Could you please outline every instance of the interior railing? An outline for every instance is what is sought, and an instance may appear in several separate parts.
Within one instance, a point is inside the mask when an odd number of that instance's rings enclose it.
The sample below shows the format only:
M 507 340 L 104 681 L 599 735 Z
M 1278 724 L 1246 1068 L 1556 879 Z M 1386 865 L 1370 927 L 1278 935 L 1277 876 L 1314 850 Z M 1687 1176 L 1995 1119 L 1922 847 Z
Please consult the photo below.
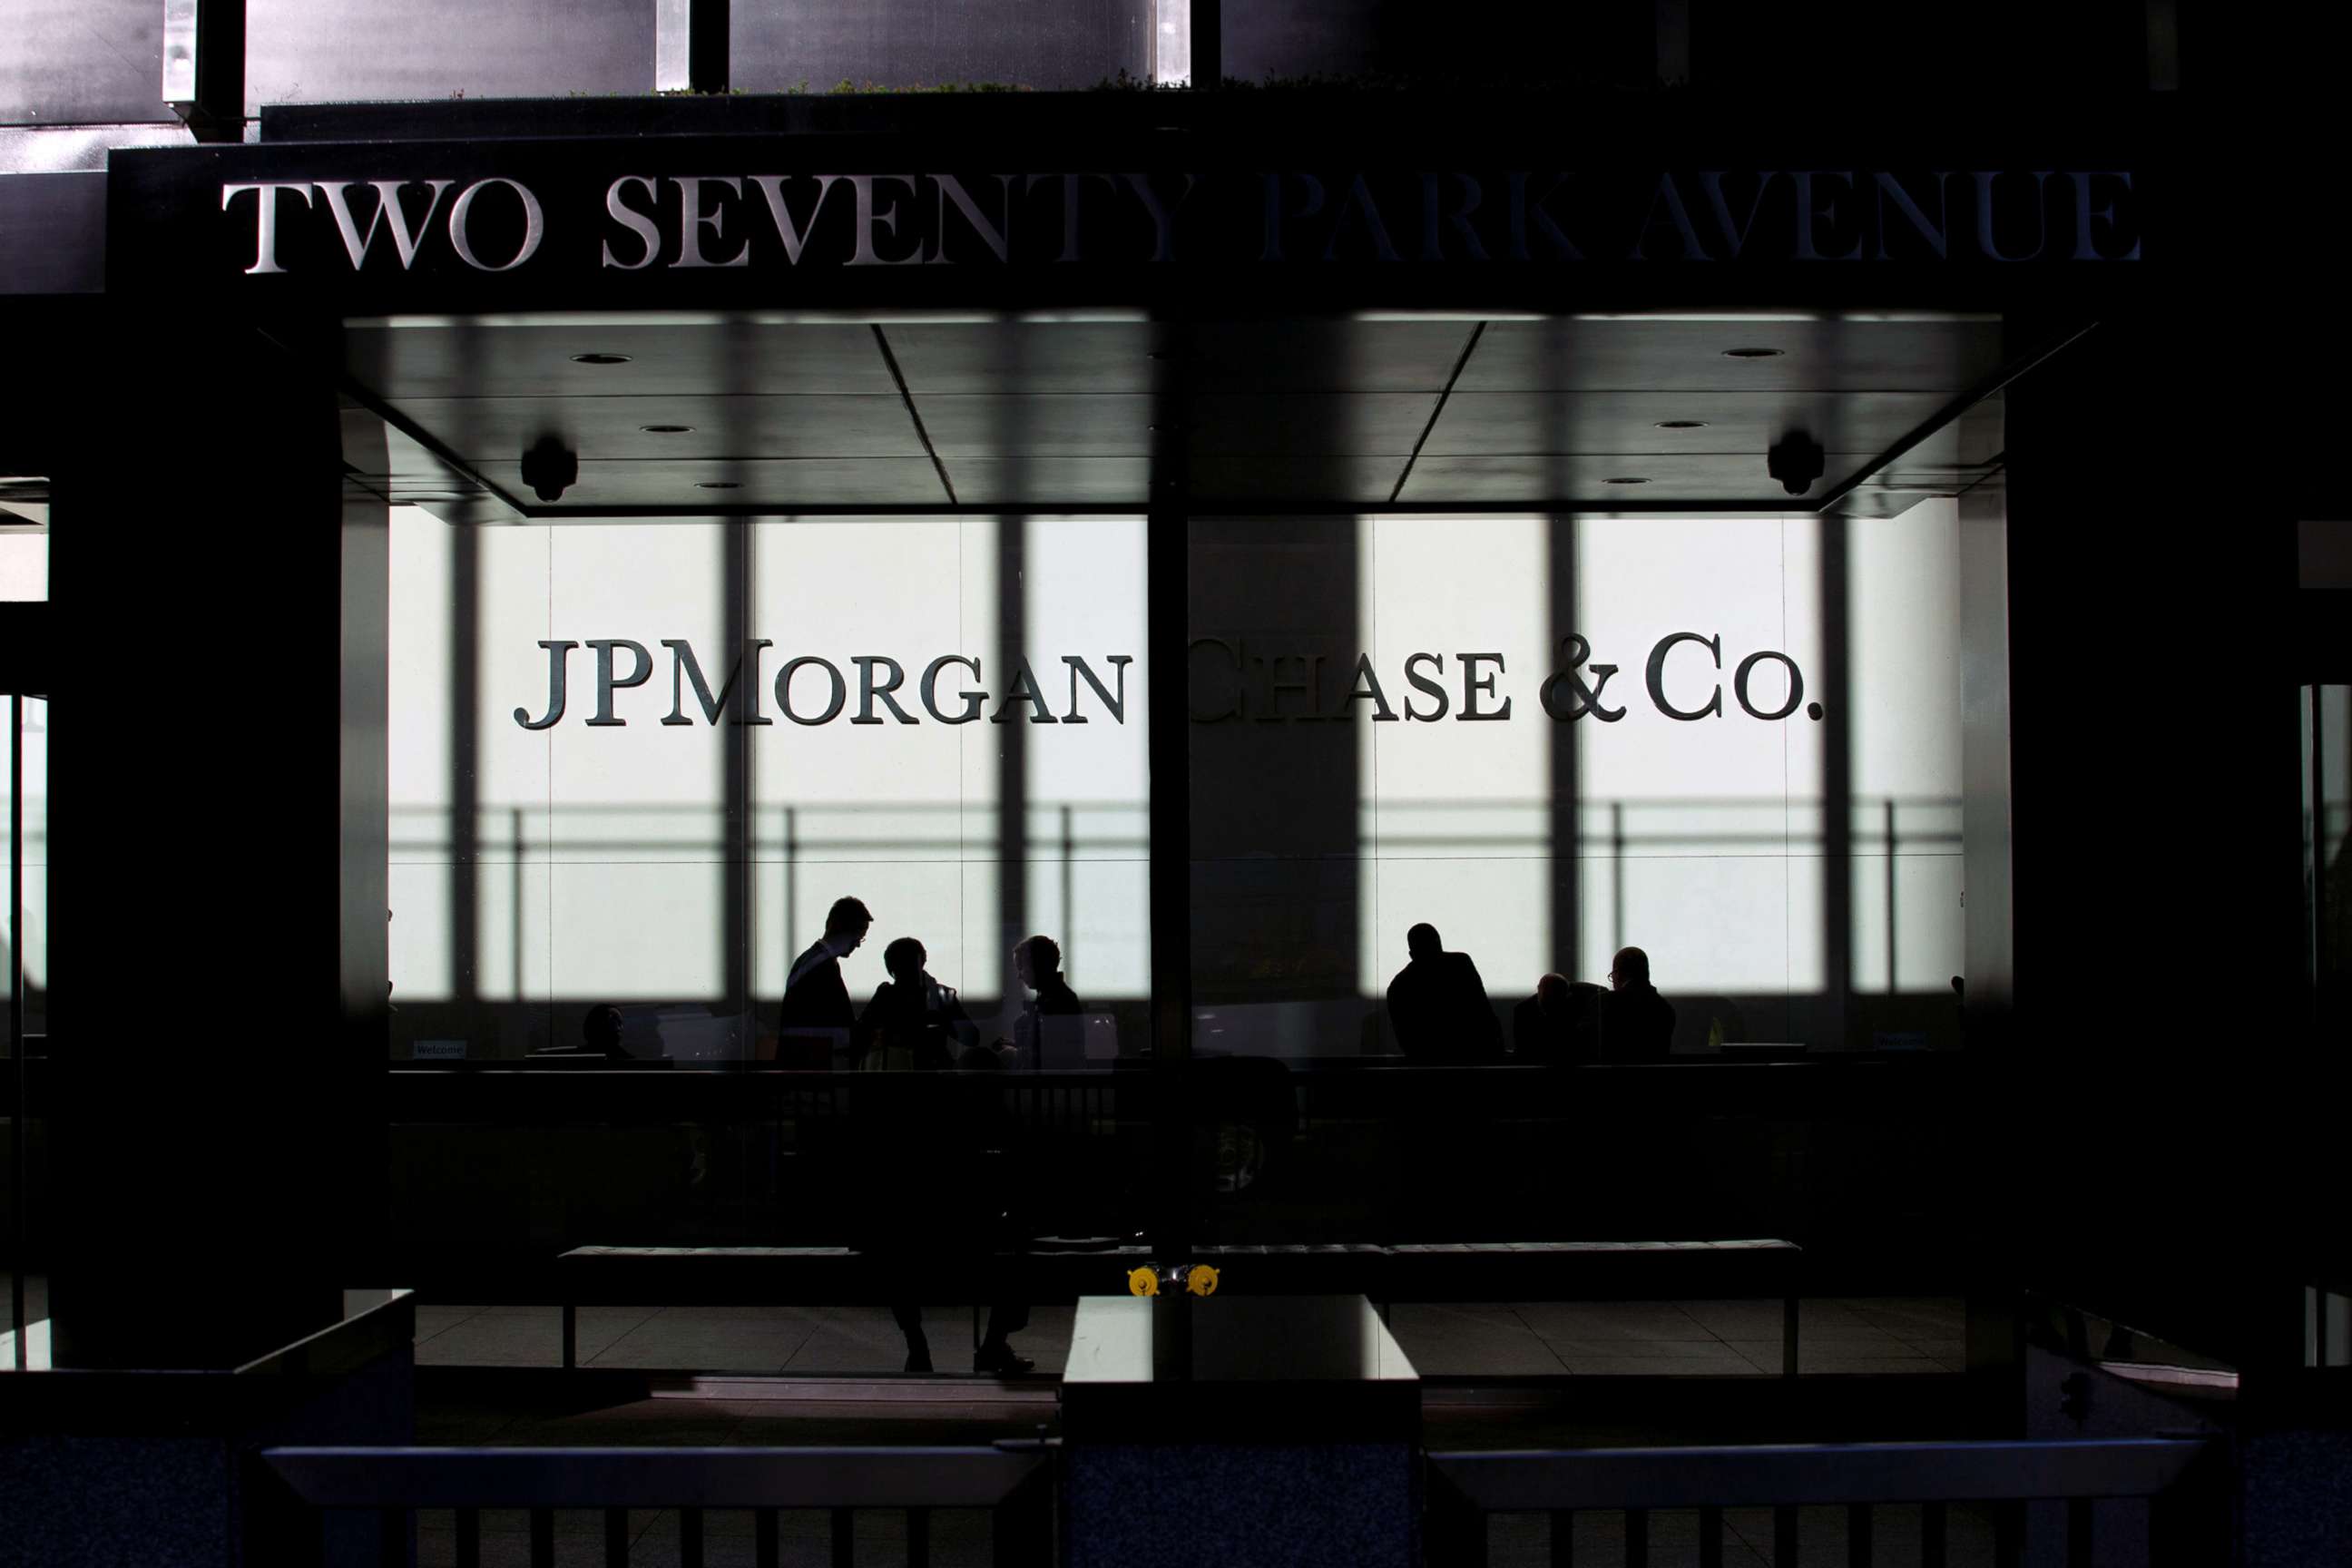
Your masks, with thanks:
M 780 1560 L 783 1511 L 816 1511 L 828 1521 L 832 1563 L 872 1560 L 855 1551 L 858 1510 L 903 1510 L 907 1568 L 928 1564 L 934 1510 L 985 1510 L 990 1513 L 992 1562 L 1003 1568 L 1051 1562 L 1054 1513 L 1046 1449 L 1037 1439 L 982 1447 L 277 1447 L 261 1451 L 257 1461 L 277 1484 L 247 1518 L 248 1561 L 294 1565 L 412 1562 L 418 1510 L 453 1510 L 457 1568 L 479 1568 L 483 1509 L 526 1510 L 531 1568 L 551 1568 L 559 1510 L 591 1510 L 601 1520 L 604 1560 L 609 1568 L 626 1568 L 632 1548 L 630 1510 L 676 1510 L 679 1568 L 702 1568 L 709 1510 L 751 1510 L 757 1568 L 774 1568 Z
M 1953 1551 L 1955 1509 L 1987 1526 L 1996 1568 L 2011 1568 L 2024 1560 L 2028 1503 L 2058 1503 L 2063 1509 L 2064 1560 L 2071 1568 L 2116 1560 L 2096 1545 L 2097 1504 L 2120 1500 L 2146 1505 L 2149 1568 L 2208 1560 L 2220 1501 L 2198 1483 L 2211 1445 L 2207 1439 L 2151 1437 L 2100 1440 L 1949 1442 L 1523 1451 L 1433 1452 L 1430 1456 L 1429 1562 L 1454 1568 L 1481 1568 L 1488 1562 L 1489 1516 L 1534 1513 L 1549 1516 L 1549 1562 L 1570 1563 L 1578 1514 L 1591 1511 L 1622 1512 L 1625 1568 L 1647 1568 L 1653 1515 L 1661 1510 L 1696 1510 L 1700 1568 L 1721 1568 L 1727 1509 L 1771 1509 L 1772 1562 L 1784 1564 L 1826 1559 L 1801 1554 L 1801 1508 L 1843 1504 L 1846 1560 L 1851 1568 L 1876 1563 L 1875 1510 L 1891 1504 L 1918 1507 L 1919 1542 L 1892 1560 L 1939 1568 L 1955 1560 L 1982 1560 L 1973 1550 Z

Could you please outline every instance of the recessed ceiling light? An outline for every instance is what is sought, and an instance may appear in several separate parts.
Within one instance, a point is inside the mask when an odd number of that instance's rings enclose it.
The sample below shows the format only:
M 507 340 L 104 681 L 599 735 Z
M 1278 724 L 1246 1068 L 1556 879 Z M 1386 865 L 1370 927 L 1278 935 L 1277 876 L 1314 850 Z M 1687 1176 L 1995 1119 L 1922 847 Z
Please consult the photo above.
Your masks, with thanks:
M 1696 420 L 1677 419 L 1655 422 L 1654 427 L 1664 430 L 1685 430 L 1704 428 L 1707 427 L 1707 422 Z
M 642 433 L 663 435 L 669 435 L 689 433 L 696 429 L 693 426 L 678 424 L 650 424 L 638 426 Z
M 630 363 L 631 355 L 600 353 L 572 354 L 571 358 L 573 363 L 593 365 L 610 365 Z
M 741 488 L 740 482 L 719 480 L 718 481 L 698 481 L 696 488 L 709 489 L 733 489 Z
M 1757 360 L 1783 356 L 1787 351 L 1776 348 L 1750 346 L 1723 350 L 1723 357 L 1748 360 Z
M 1616 477 L 1605 479 L 1603 482 L 1609 485 L 1641 485 L 1649 482 L 1646 478 L 1632 477 Z

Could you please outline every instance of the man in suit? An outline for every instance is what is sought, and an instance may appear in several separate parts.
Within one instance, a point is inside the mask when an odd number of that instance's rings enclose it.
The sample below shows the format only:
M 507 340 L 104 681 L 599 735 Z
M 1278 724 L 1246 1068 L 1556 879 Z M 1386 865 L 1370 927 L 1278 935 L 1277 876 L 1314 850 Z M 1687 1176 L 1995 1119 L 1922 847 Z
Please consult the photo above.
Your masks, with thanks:
M 1407 933 L 1410 962 L 1390 983 L 1386 999 L 1398 1043 L 1407 1058 L 1433 1064 L 1463 1065 L 1496 1062 L 1503 1058 L 1501 1027 L 1474 962 L 1466 953 L 1444 951 L 1438 931 L 1428 923 L 1413 925 Z
M 1625 1063 L 1663 1061 L 1669 1056 L 1676 1013 L 1650 983 L 1650 963 L 1643 950 L 1630 946 L 1615 954 L 1609 978 L 1611 989 L 1601 996 L 1597 1056 L 1601 1061 Z
M 845 897 L 836 900 L 828 912 L 824 936 L 796 958 L 788 973 L 779 1021 L 780 1058 L 792 1065 L 830 1068 L 837 1047 L 845 1050 L 855 1019 L 839 962 L 861 945 L 872 922 L 871 913 L 859 899 Z
M 1016 977 L 1023 988 L 1034 994 L 1014 1022 L 1013 1061 L 1019 1066 L 1066 1065 L 1083 1057 L 1083 1005 L 1060 973 L 1062 956 L 1057 942 L 1045 935 L 1034 935 L 1018 943 L 1012 952 Z

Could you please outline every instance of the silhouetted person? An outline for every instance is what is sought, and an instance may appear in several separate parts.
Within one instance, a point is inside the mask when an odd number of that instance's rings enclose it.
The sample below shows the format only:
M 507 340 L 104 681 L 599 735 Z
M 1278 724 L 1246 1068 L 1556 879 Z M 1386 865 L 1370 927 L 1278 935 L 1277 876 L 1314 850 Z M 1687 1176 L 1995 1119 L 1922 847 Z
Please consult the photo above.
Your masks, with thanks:
M 1541 977 L 1533 994 L 1515 1006 L 1513 1019 L 1514 1060 L 1546 1065 L 1572 1065 L 1591 1059 L 1600 998 L 1599 988 L 1589 984 L 1570 982 L 1559 973 L 1547 973 Z
M 1391 982 L 1386 994 L 1390 1016 L 1401 1048 L 1407 1057 L 1423 1062 L 1447 1064 L 1487 1063 L 1502 1059 L 1501 1028 L 1474 962 L 1466 953 L 1444 951 L 1435 927 L 1421 922 L 1407 931 L 1410 962 Z
M 1664 1060 L 1669 1054 L 1676 1014 L 1650 983 L 1649 959 L 1642 949 L 1628 946 L 1615 955 L 1609 976 L 1611 989 L 1601 997 L 1597 1059 L 1609 1062 L 1632 1063 Z
M 1083 1058 L 1083 1005 L 1060 973 L 1062 956 L 1058 944 L 1050 937 L 1034 934 L 1016 945 L 1012 952 L 1016 978 L 1022 986 L 1032 994 L 1015 1021 L 1012 1043 L 1014 1063 L 1034 1067 Z
M 885 1054 L 877 1066 L 928 1070 L 951 1068 L 961 1049 L 977 1041 L 977 1032 L 962 1008 L 955 990 L 937 983 L 926 971 L 927 952 L 917 939 L 901 936 L 885 948 L 884 963 L 891 977 L 878 987 L 853 1029 L 853 1043 L 859 1064 L 865 1067 L 877 1048 Z
M 779 1020 L 779 1058 L 795 1066 L 830 1068 L 836 1046 L 846 1047 L 856 1020 L 840 968 L 840 960 L 861 945 L 873 919 L 868 909 L 854 896 L 837 899 L 827 913 L 825 934 L 795 959 L 788 973 Z
M 600 1056 L 608 1060 L 627 1060 L 635 1058 L 621 1045 L 623 1019 L 619 1009 L 610 1005 L 599 1005 L 590 1009 L 583 1022 L 583 1050 L 587 1054 Z
M 970 1280 L 976 1251 L 992 1296 L 986 1337 L 975 1356 L 975 1371 L 1020 1373 L 1034 1364 L 1012 1352 L 1007 1336 L 1027 1325 L 1028 1310 L 1016 1278 L 1000 1269 L 995 1259 L 1004 1210 L 998 1152 L 1012 1144 L 995 1089 L 929 1075 L 951 1066 L 950 1041 L 977 1037 L 953 991 L 937 983 L 923 969 L 927 955 L 919 940 L 905 936 L 885 948 L 885 964 L 890 974 L 855 1026 L 859 1067 L 886 1077 L 862 1082 L 853 1102 L 861 1166 L 850 1190 L 865 1212 L 860 1238 L 886 1280 L 893 1315 L 906 1340 L 908 1372 L 934 1370 L 920 1313 L 924 1284 L 945 1277 Z
M 529 1053 L 533 1059 L 596 1059 L 609 1061 L 634 1059 L 620 1045 L 624 1021 L 618 1009 L 611 1005 L 597 1005 L 590 1008 L 582 1021 L 582 1041 L 576 1045 L 554 1045 Z

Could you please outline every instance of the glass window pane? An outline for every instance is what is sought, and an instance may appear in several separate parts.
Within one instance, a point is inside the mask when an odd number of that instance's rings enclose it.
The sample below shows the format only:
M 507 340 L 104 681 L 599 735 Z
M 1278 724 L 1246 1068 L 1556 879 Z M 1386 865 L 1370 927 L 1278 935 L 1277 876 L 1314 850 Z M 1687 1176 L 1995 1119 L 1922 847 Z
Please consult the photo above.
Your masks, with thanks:
M 957 1368 L 972 1303 L 1012 1310 L 1033 1293 L 1020 1279 L 994 1282 L 978 1259 L 1038 1237 L 1129 1237 L 1144 1224 L 1151 1109 L 1117 1081 L 1147 1042 L 1150 942 L 1143 521 L 1122 517 L 616 522 L 545 528 L 457 529 L 405 508 L 393 514 L 393 1058 L 530 1071 L 612 1068 L 581 1090 L 599 1114 L 535 1131 L 528 1158 L 488 1119 L 397 1130 L 394 1180 L 403 1222 L 430 1256 L 622 1244 L 855 1247 L 916 1267 L 939 1366 Z M 581 1343 L 596 1363 L 825 1372 L 899 1368 L 910 1343 L 885 1306 L 782 1310 L 704 1343 L 639 1322 Z M 839 1018 L 812 1026 L 791 976 L 838 964 Z M 1018 1348 L 1052 1364 L 1067 1335 L 1068 1310 L 1040 1307 Z M 425 1359 L 492 1356 L 488 1328 L 458 1329 Z M 854 898 L 872 919 L 826 953 L 828 911 Z M 911 973 L 887 962 L 901 938 L 922 949 Z M 616 1008 L 618 1065 L 594 1030 Z M 1107 1254 L 1099 1288 L 1124 1279 Z M 551 1331 L 528 1354 L 553 1361 Z
M 1654 1231 L 1670 1239 L 1777 1233 L 1761 1150 L 1747 1131 L 1700 1127 L 1698 1079 L 1487 1078 L 1534 1064 L 1690 1068 L 1824 1052 L 1921 1050 L 1959 1044 L 1952 977 L 1963 972 L 1958 510 L 1939 499 L 1893 520 L 1748 516 L 1195 519 L 1191 527 L 1188 632 L 1196 1056 L 1263 1063 L 1267 1092 L 1204 1100 L 1208 1153 L 1191 1171 L 1214 1241 L 1574 1239 Z

